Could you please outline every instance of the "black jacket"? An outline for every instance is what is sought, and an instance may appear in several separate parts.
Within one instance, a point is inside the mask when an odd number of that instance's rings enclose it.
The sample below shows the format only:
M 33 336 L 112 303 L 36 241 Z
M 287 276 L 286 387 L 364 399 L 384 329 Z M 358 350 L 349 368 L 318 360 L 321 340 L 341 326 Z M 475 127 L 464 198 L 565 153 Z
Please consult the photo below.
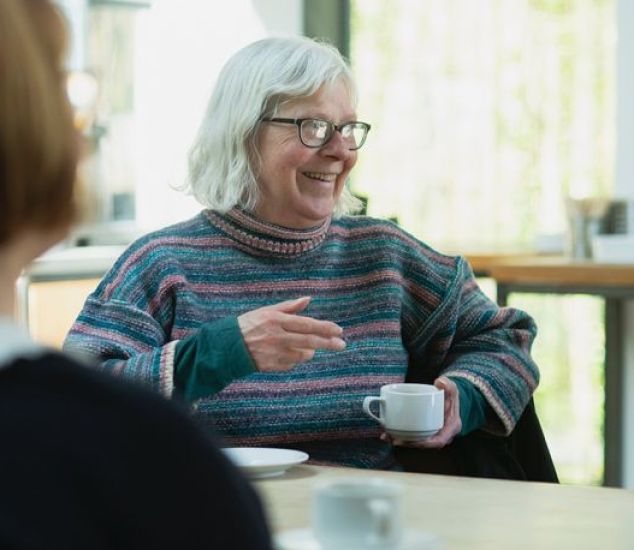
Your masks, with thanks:
M 57 353 L 47 353 L 36 359 L 18 359 L 0 370 L 0 549 L 90 550 L 111 549 L 270 549 L 270 536 L 259 500 L 249 483 L 228 461 L 214 443 L 196 427 L 178 405 L 131 384 L 79 365 Z

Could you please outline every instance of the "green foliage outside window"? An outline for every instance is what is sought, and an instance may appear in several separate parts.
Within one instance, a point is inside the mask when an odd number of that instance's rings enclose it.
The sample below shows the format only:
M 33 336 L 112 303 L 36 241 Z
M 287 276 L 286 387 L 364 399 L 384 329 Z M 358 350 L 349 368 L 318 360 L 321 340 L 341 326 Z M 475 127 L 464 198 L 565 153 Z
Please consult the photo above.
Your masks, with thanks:
M 561 232 L 565 229 L 564 199 L 568 196 L 578 197 L 610 194 L 614 162 L 615 0 L 538 1 L 516 0 L 352 0 L 351 19 L 351 59 L 360 90 L 359 116 L 374 124 L 352 180 L 355 191 L 370 196 L 369 213 L 386 217 L 397 214 L 403 226 L 435 245 L 477 248 L 532 246 L 537 235 Z
M 615 147 L 615 0 L 351 0 L 350 58 L 360 88 L 359 117 L 372 123 L 372 130 L 360 155 L 352 183 L 355 192 L 368 197 L 368 214 L 383 217 L 397 217 L 403 227 L 441 251 L 460 252 L 533 248 L 537 236 L 564 233 L 566 224 L 564 204 L 566 197 L 609 196 L 612 189 Z M 596 483 L 602 478 L 603 308 L 601 299 L 579 296 L 512 295 L 511 305 L 523 308 L 535 317 L 541 330 L 533 352 L 543 375 L 535 400 L 561 477 L 565 482 Z

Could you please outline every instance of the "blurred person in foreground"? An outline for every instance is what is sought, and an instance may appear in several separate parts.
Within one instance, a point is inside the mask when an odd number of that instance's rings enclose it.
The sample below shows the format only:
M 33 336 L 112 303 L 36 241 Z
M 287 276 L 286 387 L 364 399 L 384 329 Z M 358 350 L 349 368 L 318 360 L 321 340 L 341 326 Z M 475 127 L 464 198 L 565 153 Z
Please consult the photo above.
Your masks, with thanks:
M 178 395 L 192 403 L 196 418 L 231 445 L 291 447 L 309 452 L 312 462 L 381 469 L 400 469 L 394 448 L 405 445 L 426 449 L 451 449 L 454 441 L 475 431 L 501 435 L 510 434 L 538 384 L 539 372 L 529 353 L 537 327 L 525 312 L 497 306 L 481 292 L 465 259 L 441 254 L 392 223 L 363 216 L 350 216 L 356 202 L 345 185 L 371 127 L 357 118 L 355 85 L 348 66 L 335 47 L 305 37 L 262 39 L 235 53 L 221 72 L 190 156 L 189 188 L 205 209 L 192 219 L 145 236 L 130 246 L 87 300 L 65 343 L 66 350 L 98 357 L 105 369 L 142 382 L 167 395 Z M 361 410 L 364 395 L 377 395 L 381 385 L 405 380 L 432 383 L 445 390 L 445 425 L 438 434 L 418 444 L 392 440 Z M 522 474 L 503 468 L 491 476 L 520 478 Z
M 149 549 L 270 548 L 269 535 L 260 504 L 250 485 L 181 409 L 152 392 L 78 364 L 60 354 L 36 345 L 12 322 L 16 279 L 30 261 L 66 235 L 74 215 L 73 192 L 79 143 L 64 89 L 62 61 L 66 38 L 63 18 L 49 0 L 0 0 L 0 414 L 0 548 L 15 549 Z

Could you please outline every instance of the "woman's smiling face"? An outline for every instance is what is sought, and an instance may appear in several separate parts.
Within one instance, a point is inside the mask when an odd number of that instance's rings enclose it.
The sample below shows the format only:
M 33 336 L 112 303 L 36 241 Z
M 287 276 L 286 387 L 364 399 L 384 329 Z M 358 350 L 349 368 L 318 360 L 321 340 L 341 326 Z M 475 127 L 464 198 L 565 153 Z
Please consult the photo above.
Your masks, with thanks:
M 270 122 L 262 124 L 259 137 L 260 162 L 258 166 L 257 177 L 261 197 L 255 212 L 261 219 L 280 226 L 302 229 L 318 226 L 329 218 L 343 189 L 349 173 L 356 162 L 358 152 L 349 150 L 339 132 L 335 132 L 331 140 L 321 148 L 308 148 L 300 142 L 297 125 Z M 329 86 L 323 87 L 311 97 L 287 104 L 276 116 L 287 118 L 315 118 L 332 121 L 337 125 L 357 119 L 347 89 L 342 82 Z

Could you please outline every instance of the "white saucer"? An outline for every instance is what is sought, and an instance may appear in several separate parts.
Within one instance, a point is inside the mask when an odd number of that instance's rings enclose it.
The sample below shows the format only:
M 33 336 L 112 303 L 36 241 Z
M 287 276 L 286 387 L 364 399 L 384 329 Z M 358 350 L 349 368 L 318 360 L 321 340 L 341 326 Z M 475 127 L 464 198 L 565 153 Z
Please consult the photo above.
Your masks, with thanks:
M 418 431 L 405 431 L 390 429 L 386 428 L 386 432 L 390 434 L 393 437 L 401 439 L 407 441 L 419 441 L 424 440 L 436 434 L 440 430 Z
M 244 472 L 253 478 L 259 478 L 272 477 L 281 475 L 292 466 L 299 464 L 308 460 L 309 455 L 303 452 L 295 450 L 272 448 L 259 448 L 239 447 L 237 448 L 226 448 L 222 449 L 228 458 Z
M 316 539 L 311 529 L 295 529 L 293 530 L 285 531 L 275 536 L 274 541 L 276 550 L 325 550 Z M 440 543 L 440 539 L 435 535 L 412 529 L 405 529 L 404 536 L 402 542 L 396 547 L 390 548 L 390 550 L 440 550 L 442 547 Z

